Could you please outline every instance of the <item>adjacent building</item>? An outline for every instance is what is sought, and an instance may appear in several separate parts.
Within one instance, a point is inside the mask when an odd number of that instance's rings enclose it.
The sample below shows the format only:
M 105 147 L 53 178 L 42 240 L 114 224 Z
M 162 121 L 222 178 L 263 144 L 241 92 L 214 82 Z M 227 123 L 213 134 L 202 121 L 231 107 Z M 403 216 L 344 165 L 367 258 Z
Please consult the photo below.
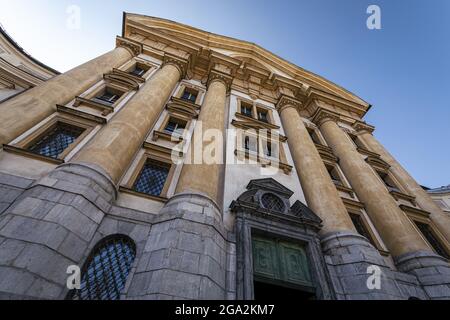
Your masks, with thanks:
M 116 48 L 82 65 L 42 83 L 0 104 L 0 258 L 0 299 L 253 299 L 291 297 L 303 299 L 450 299 L 450 218 L 374 137 L 375 128 L 363 120 L 371 106 L 351 92 L 252 43 L 225 37 L 167 20 L 135 14 L 124 14 L 123 35 L 116 38 Z M 81 288 L 67 287 L 68 273 L 76 272 L 76 266 L 81 267 Z
M 443 211 L 449 214 L 450 214 L 450 185 L 446 185 L 448 186 L 444 186 L 437 188 L 429 189 L 428 187 L 426 190 L 430 196 Z
M 0 25 L 0 103 L 48 80 L 59 74 L 59 72 L 51 68 L 36 60 L 22 49 L 8 34 Z

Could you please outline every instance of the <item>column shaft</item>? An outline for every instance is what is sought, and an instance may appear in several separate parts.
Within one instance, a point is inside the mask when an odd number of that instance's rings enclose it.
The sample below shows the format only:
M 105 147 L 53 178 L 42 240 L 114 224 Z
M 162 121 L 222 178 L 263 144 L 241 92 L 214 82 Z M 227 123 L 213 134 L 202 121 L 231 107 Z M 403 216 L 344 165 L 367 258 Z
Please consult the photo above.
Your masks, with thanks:
M 181 72 L 179 68 L 172 64 L 166 64 L 144 85 L 111 122 L 104 127 L 91 142 L 90 144 L 79 153 L 75 160 L 79 162 L 85 162 L 99 166 L 107 172 L 115 183 L 117 183 L 126 169 L 136 152 L 140 147 L 149 131 L 156 121 L 165 104 L 169 98 L 181 76 Z
M 335 121 L 326 119 L 321 121 L 320 128 L 322 133 L 335 154 L 339 159 L 339 163 L 345 174 L 359 198 L 365 205 L 367 211 L 393 256 L 399 256 L 406 253 L 430 249 L 413 226 L 412 223 L 400 208 L 372 169 L 364 160 L 343 130 L 339 127 Z
M 440 231 L 450 243 L 450 216 L 444 213 L 428 194 L 386 149 L 377 141 L 373 135 L 366 131 L 359 136 L 364 143 L 369 147 L 371 151 L 378 153 L 384 161 L 385 161 L 391 166 L 390 170 L 395 176 L 410 195 L 415 196 L 417 204 L 424 210 L 431 213 L 430 218 L 436 224 Z
M 224 166 L 223 161 L 223 142 L 217 141 L 217 147 L 222 149 L 215 151 L 221 153 L 216 159 L 220 159 L 221 163 L 206 164 L 203 158 L 201 164 L 192 163 L 184 165 L 181 173 L 176 192 L 179 193 L 193 191 L 202 193 L 207 195 L 218 204 L 221 201 L 219 195 L 221 188 L 222 175 Z M 210 129 L 216 129 L 224 136 L 225 115 L 227 87 L 223 81 L 219 80 L 213 80 L 210 84 L 204 100 L 199 118 L 202 124 L 203 133 Z M 203 153 L 211 142 L 202 142 L 201 147 L 193 142 L 204 139 L 193 138 L 187 155 L 193 155 L 194 151 Z
M 281 110 L 281 117 L 284 129 L 288 138 L 288 143 L 303 190 L 308 205 L 314 212 L 320 216 L 324 224 L 323 233 L 342 231 L 355 231 L 353 224 L 343 203 L 310 136 L 297 110 L 294 107 L 288 106 Z
M 115 67 L 119 66 L 132 58 L 131 52 L 125 48 L 117 47 L 117 48 L 105 54 L 75 68 L 63 74 L 57 76 L 40 85 L 29 90 L 1 104 L 0 105 L 0 145 L 6 144 L 10 142 L 18 136 L 28 130 L 51 114 L 56 110 L 56 104 L 62 104 L 66 103 L 101 79 L 102 75 Z

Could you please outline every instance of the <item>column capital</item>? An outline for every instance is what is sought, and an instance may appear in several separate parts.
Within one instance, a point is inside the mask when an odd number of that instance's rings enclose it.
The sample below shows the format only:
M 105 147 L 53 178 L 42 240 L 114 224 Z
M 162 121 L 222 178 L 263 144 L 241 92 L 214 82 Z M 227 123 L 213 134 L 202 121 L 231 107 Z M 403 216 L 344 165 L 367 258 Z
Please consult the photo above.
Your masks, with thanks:
M 357 132 L 366 132 L 371 134 L 374 132 L 375 128 L 375 127 L 366 123 L 367 122 L 357 120 L 352 126 Z
M 208 89 L 213 82 L 218 81 L 222 82 L 226 86 L 227 90 L 227 92 L 230 91 L 233 79 L 234 78 L 230 75 L 229 75 L 217 70 L 211 70 L 209 74 L 207 85 Z
M 296 99 L 283 94 L 282 94 L 277 105 L 276 106 L 277 111 L 281 114 L 282 110 L 288 107 L 292 107 L 298 110 L 303 105 L 302 102 Z
M 122 47 L 128 50 L 133 56 L 137 56 L 143 52 L 143 45 L 140 43 L 132 40 L 117 36 L 116 39 L 116 47 Z
M 312 122 L 313 122 L 319 127 L 326 122 L 331 121 L 338 123 L 340 116 L 339 114 L 329 110 L 322 108 L 318 108 L 318 109 L 315 114 L 312 118 Z
M 189 67 L 189 60 L 166 53 L 165 54 L 163 60 L 163 66 L 168 65 L 172 65 L 176 67 L 179 71 L 180 73 L 180 77 L 183 78 L 186 76 L 187 71 Z

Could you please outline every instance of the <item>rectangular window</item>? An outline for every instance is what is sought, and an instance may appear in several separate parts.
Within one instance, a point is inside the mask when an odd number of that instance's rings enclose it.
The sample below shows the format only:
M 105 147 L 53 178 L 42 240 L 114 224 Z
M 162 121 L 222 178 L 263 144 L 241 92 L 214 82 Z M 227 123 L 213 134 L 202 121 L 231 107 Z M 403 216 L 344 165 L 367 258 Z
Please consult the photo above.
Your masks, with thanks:
M 438 254 L 445 258 L 450 259 L 450 256 L 445 249 L 438 239 L 435 235 L 431 227 L 427 224 L 416 221 L 414 221 L 414 222 L 420 231 L 426 239 L 436 252 Z
M 187 124 L 187 122 L 185 121 L 173 118 L 170 118 L 164 130 L 166 133 L 178 135 L 183 135 L 184 132 Z
M 138 66 L 136 66 L 130 73 L 130 74 L 141 77 L 145 74 L 146 70 L 143 69 Z
M 197 98 L 198 96 L 198 92 L 190 88 L 185 88 L 181 99 L 194 103 L 196 103 Z
M 260 109 L 256 110 L 258 111 L 258 120 L 264 122 L 268 123 L 269 122 L 268 117 L 268 111 L 266 110 Z
M 317 144 L 322 145 L 322 143 L 317 135 L 317 133 L 314 129 L 310 128 L 307 128 L 309 134 L 314 143 Z
M 119 92 L 110 88 L 106 88 L 105 90 L 95 97 L 95 99 L 107 104 L 112 105 L 118 101 L 121 95 Z
M 138 192 L 143 193 L 154 196 L 160 196 L 164 189 L 165 184 L 169 175 L 170 165 L 160 162 L 152 160 L 147 160 L 133 187 L 134 190 Z
M 249 104 L 242 102 L 241 103 L 241 114 L 249 117 L 253 117 L 253 106 Z
M 335 185 L 343 185 L 343 184 L 338 172 L 337 171 L 336 167 L 332 165 L 326 164 L 326 168 L 332 180 Z
M 372 245 L 376 246 L 369 232 L 366 227 L 360 214 L 350 213 L 349 214 L 351 219 L 358 233 L 368 239 Z
M 396 185 L 389 175 L 388 173 L 384 172 L 376 171 L 385 184 L 389 191 L 395 191 L 400 192 Z
M 244 149 L 247 151 L 257 152 L 258 151 L 257 142 L 257 138 L 248 136 L 245 136 L 244 139 Z
M 85 129 L 73 126 L 58 122 L 56 125 L 43 134 L 39 141 L 32 145 L 29 149 L 31 152 L 56 159 L 83 133 Z

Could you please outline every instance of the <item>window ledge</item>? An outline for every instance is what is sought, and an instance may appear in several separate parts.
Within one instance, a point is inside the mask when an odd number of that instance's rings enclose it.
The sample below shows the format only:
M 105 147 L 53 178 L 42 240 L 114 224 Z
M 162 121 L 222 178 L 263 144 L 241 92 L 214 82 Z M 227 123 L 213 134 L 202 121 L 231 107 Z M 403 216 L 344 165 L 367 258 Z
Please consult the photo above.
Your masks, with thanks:
M 155 130 L 153 133 L 153 141 L 156 141 L 161 138 L 162 139 L 170 141 L 175 143 L 179 143 L 183 141 L 184 140 L 182 136 L 175 135 L 167 133 L 167 132 Z
M 139 192 L 133 189 L 128 188 L 126 187 L 120 186 L 119 189 L 119 191 L 124 193 L 129 194 L 143 198 L 160 202 L 165 203 L 168 201 L 168 198 L 159 196 L 155 196 L 144 193 Z
M 261 125 L 262 126 L 271 129 L 280 129 L 280 126 L 275 125 L 269 122 L 266 122 L 258 120 L 255 118 L 244 115 L 238 112 L 235 114 L 236 118 L 238 118 L 252 121 L 254 122 Z
M 400 209 L 409 214 L 411 213 L 425 218 L 429 218 L 430 214 L 429 212 L 421 209 L 401 204 L 400 206 L 399 204 Z
M 415 200 L 416 198 L 407 194 L 403 193 L 398 190 L 389 190 L 390 194 L 398 201 L 400 199 L 406 200 L 410 202 L 414 205 L 415 205 Z
M 100 124 L 106 124 L 108 119 L 98 116 L 73 108 L 61 105 L 56 105 L 57 107 L 57 111 L 63 113 L 65 113 L 80 117 L 89 120 L 93 121 Z
M 253 151 L 247 151 L 235 149 L 235 155 L 240 159 L 244 158 L 252 160 L 257 162 L 261 164 L 260 165 L 264 167 L 268 166 L 272 166 L 274 163 L 277 164 L 280 169 L 284 171 L 285 174 L 289 174 L 293 171 L 293 167 L 287 164 L 282 162 L 274 161 L 274 159 L 262 157 L 257 153 Z
M 73 105 L 75 108 L 83 104 L 93 108 L 100 109 L 102 112 L 102 116 L 106 116 L 114 112 L 114 105 L 112 104 L 108 104 L 99 100 L 89 99 L 83 98 L 78 96 L 75 98 L 75 102 Z
M 23 156 L 30 158 L 47 162 L 53 164 L 59 165 L 64 163 L 64 160 L 60 159 L 57 159 L 49 157 L 34 153 L 28 150 L 21 148 L 9 145 L 3 145 L 3 151 Z

